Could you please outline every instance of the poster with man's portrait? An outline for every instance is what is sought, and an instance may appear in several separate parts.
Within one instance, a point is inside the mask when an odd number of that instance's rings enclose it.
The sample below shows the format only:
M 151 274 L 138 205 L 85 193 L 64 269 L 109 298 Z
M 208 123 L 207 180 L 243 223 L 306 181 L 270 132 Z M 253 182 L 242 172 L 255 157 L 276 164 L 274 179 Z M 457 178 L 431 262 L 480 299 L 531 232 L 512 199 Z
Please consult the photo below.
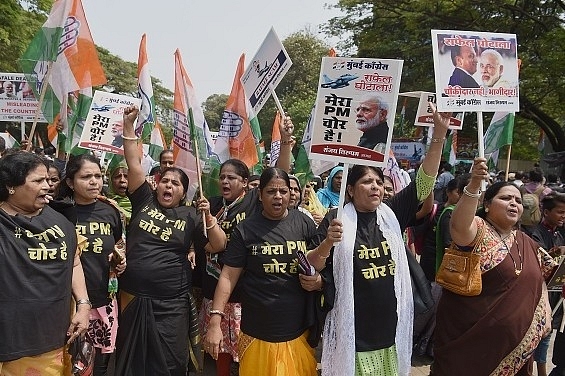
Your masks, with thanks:
M 316 104 L 313 122 L 310 158 L 344 163 L 382 166 L 386 164 L 391 142 L 403 61 L 399 60 L 358 58 L 324 57 L 322 61 Z
M 497 111 L 514 112 L 519 111 L 519 91 L 517 45 L 516 34 L 442 30 L 431 30 L 437 101 L 439 111 L 450 111 L 454 112 L 473 111 L 493 112 Z
M 80 147 L 100 151 L 123 155 L 123 113 L 125 108 L 135 105 L 139 108 L 141 104 L 141 99 L 128 96 L 111 93 L 96 91 L 94 94 L 91 106 L 88 113 L 79 144 Z

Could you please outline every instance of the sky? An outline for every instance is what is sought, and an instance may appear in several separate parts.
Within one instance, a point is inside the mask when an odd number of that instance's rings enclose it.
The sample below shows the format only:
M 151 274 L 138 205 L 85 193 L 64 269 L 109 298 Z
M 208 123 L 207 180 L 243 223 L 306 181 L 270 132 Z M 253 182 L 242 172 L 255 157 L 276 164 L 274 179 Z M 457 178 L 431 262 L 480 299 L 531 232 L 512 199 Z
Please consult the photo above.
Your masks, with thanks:
M 151 75 L 161 80 L 164 86 L 174 92 L 174 53 L 176 49 L 180 50 L 184 66 L 192 81 L 199 101 L 203 102 L 211 94 L 229 94 L 232 85 L 238 59 L 242 52 L 246 54 L 246 66 L 258 49 L 272 26 L 281 41 L 291 34 L 306 28 L 314 32 L 319 32 L 319 25 L 340 14 L 338 10 L 328 10 L 326 4 L 336 4 L 338 0 L 286 0 L 282 1 L 262 0 L 219 1 L 169 0 L 152 1 L 146 0 L 82 0 L 87 20 L 95 43 L 126 61 L 137 63 L 139 46 L 143 33 L 147 33 L 147 52 Z

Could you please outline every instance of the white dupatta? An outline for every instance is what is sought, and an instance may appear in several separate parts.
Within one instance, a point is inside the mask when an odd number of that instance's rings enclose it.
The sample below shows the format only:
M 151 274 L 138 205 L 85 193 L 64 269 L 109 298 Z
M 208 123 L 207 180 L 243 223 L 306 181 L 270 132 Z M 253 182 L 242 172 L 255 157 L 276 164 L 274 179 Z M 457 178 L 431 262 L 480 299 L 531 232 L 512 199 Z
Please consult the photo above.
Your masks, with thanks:
M 333 255 L 333 272 L 336 290 L 334 308 L 329 312 L 325 323 L 323 335 L 322 376 L 353 376 L 355 372 L 355 345 L 353 277 L 353 255 L 357 228 L 357 213 L 352 203 L 348 203 L 343 209 L 342 221 L 344 230 L 342 241 L 335 247 Z M 413 312 L 413 301 L 411 283 L 405 248 L 399 223 L 393 211 L 385 204 L 381 202 L 376 211 L 378 224 L 392 252 L 392 258 L 395 263 L 394 287 L 397 304 L 397 321 L 395 339 L 396 349 L 398 358 L 399 376 L 406 376 L 410 374 L 412 346 Z

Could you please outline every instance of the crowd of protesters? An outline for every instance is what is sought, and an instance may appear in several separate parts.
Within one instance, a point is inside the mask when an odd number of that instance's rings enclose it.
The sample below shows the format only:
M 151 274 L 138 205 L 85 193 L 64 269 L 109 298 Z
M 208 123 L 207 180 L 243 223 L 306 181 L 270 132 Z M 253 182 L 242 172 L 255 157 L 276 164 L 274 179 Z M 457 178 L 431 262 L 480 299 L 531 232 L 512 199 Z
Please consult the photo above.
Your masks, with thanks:
M 67 346 L 82 337 L 94 348 L 89 359 L 81 359 L 92 375 L 186 375 L 212 365 L 217 375 L 317 375 L 321 366 L 322 375 L 409 375 L 411 363 L 425 359 L 432 364 L 430 375 L 530 375 L 535 363 L 538 375 L 545 376 L 548 359 L 556 366 L 549 375 L 565 375 L 565 347 L 560 292 L 546 288 L 565 252 L 565 191 L 556 176 L 539 170 L 489 175 L 484 159 L 475 159 L 471 173 L 453 176 L 451 164 L 439 162 L 450 117 L 433 110 L 435 129 L 430 147 L 412 182 L 400 188 L 379 168 L 357 165 L 346 171 L 339 164 L 327 172 L 327 179 L 315 177 L 301 186 L 284 157 L 277 168 L 266 168 L 262 175 L 250 176 L 248 166 L 234 158 L 223 163 L 219 172 L 220 196 L 191 201 L 187 195 L 190 182 L 184 171 L 174 165 L 173 154 L 167 150 L 162 153 L 161 168 L 151 178 L 143 166 L 134 130 L 137 108 L 126 108 L 122 136 L 126 161 L 109 169 L 105 178 L 100 161 L 90 153 L 69 158 L 64 170 L 36 153 L 8 150 L 0 160 L 0 231 L 2 238 L 0 273 L 4 288 L 0 294 L 0 375 L 62 375 L 68 365 L 77 367 L 76 353 L 69 360 Z M 479 297 L 465 297 L 443 290 L 434 280 L 446 247 L 453 242 L 461 248 L 481 253 L 483 291 Z M 417 293 L 408 259 L 417 253 L 433 300 L 424 311 L 416 308 Z M 526 195 L 536 195 L 541 215 L 538 222 L 521 227 Z M 289 155 L 293 145 L 292 124 L 288 117 L 281 127 L 281 155 Z M 555 335 L 553 354 L 547 354 L 551 335 Z M 336 215 L 339 204 L 344 203 L 342 217 Z M 340 197 L 341 184 L 345 184 L 346 198 Z M 482 181 L 489 183 L 486 192 L 481 192 Z

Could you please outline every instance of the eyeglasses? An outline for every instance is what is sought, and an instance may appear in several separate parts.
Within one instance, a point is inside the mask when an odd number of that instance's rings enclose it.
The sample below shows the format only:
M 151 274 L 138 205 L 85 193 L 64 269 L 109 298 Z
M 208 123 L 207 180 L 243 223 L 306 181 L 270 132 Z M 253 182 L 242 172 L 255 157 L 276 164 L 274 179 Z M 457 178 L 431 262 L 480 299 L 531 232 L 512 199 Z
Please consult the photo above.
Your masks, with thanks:
M 300 192 L 300 189 L 297 187 L 292 187 L 289 189 L 296 192 Z

